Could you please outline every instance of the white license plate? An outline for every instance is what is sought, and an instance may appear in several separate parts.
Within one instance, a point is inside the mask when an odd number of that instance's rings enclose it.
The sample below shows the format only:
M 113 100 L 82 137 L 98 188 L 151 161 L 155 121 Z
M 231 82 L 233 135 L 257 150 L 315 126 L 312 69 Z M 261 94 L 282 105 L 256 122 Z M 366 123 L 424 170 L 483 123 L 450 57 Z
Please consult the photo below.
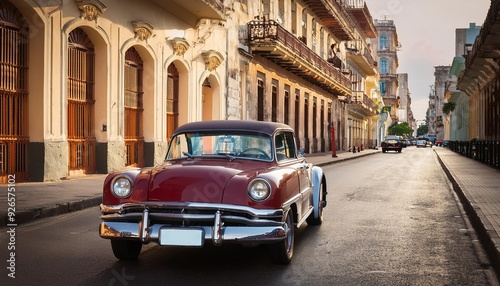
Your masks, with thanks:
M 167 246 L 203 246 L 204 238 L 204 229 L 180 228 L 161 228 L 159 235 L 159 244 Z

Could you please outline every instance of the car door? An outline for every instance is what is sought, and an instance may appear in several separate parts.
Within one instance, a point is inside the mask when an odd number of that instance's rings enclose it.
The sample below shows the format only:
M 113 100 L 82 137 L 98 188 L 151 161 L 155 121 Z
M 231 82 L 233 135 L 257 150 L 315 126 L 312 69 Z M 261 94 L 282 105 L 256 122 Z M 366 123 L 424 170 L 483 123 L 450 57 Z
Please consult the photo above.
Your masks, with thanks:
M 286 157 L 290 159 L 290 167 L 294 168 L 298 178 L 299 182 L 299 189 L 297 195 L 300 195 L 300 200 L 301 201 L 297 202 L 299 220 L 303 215 L 312 205 L 312 190 L 310 174 L 310 167 L 303 156 L 300 154 L 298 154 L 295 141 L 294 136 L 292 132 L 284 132 L 278 135 L 281 139 L 284 146 L 284 150 Z

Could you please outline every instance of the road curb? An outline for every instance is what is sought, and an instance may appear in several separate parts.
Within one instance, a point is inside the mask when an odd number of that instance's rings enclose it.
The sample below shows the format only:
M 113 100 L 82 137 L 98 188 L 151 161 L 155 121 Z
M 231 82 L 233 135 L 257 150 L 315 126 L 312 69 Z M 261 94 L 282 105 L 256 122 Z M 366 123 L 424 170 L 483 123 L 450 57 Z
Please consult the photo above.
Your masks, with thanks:
M 464 209 L 481 242 L 497 276 L 500 277 L 500 251 L 499 247 L 500 243 L 500 239 L 486 218 L 481 209 L 477 207 L 468 199 L 467 195 L 460 185 L 451 173 L 444 162 L 436 151 L 434 151 L 445 173 L 452 184 L 454 190 L 463 206 Z
M 0 226 L 6 227 L 12 224 L 16 226 L 30 222 L 31 222 L 37 219 L 51 217 L 59 215 L 73 212 L 97 206 L 102 202 L 102 196 L 92 197 L 68 202 L 39 208 L 23 210 L 15 212 L 15 222 L 9 222 L 8 214 L 4 212 L 0 212 Z

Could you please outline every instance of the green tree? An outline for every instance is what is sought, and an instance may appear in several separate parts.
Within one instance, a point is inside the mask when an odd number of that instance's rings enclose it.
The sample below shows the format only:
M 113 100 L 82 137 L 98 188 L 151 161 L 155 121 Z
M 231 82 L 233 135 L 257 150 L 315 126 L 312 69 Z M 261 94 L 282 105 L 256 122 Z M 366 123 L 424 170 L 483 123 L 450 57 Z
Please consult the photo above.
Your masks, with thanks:
M 448 115 L 452 112 L 454 111 L 456 105 L 455 102 L 446 102 L 444 105 L 442 110 L 444 114 Z
M 425 134 L 428 133 L 428 126 L 426 125 L 420 125 L 417 130 L 417 136 L 420 136 Z
M 407 122 L 404 122 L 400 124 L 396 123 L 391 125 L 388 129 L 388 134 L 391 135 L 395 135 L 402 136 L 406 135 L 411 136 L 409 135 L 413 134 L 413 129 L 409 126 Z

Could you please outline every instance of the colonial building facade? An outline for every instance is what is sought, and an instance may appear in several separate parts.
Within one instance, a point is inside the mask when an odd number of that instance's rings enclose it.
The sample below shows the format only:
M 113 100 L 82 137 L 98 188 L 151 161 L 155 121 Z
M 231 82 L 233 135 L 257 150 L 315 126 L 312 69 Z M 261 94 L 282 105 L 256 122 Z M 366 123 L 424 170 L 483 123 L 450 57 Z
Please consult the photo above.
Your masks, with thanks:
M 393 20 L 385 19 L 384 20 L 376 19 L 375 24 L 379 35 L 376 48 L 379 65 L 380 79 L 380 84 L 379 89 L 385 105 L 390 117 L 387 123 L 390 124 L 393 122 L 399 122 L 398 109 L 400 105 L 400 99 L 398 93 L 398 80 L 397 69 L 399 65 L 398 57 L 397 53 L 399 49 L 400 45 L 395 24 Z
M 444 128 L 444 140 L 459 141 L 469 141 L 469 99 L 467 94 L 457 89 L 457 82 L 459 74 L 465 67 L 465 57 L 472 48 L 475 39 L 479 33 L 481 26 L 478 26 L 474 23 L 470 23 L 468 28 L 462 28 L 456 29 L 455 36 L 455 56 L 453 59 L 450 70 L 450 76 L 445 95 L 445 105 L 447 102 L 455 104 L 453 110 L 450 110 L 448 114 L 443 114 Z
M 475 39 L 472 49 L 468 52 L 465 58 L 465 66 L 458 76 L 457 84 L 457 88 L 466 94 L 469 100 L 468 113 L 469 123 L 468 140 L 476 139 L 483 141 L 496 141 L 500 140 L 500 69 L 499 65 L 500 53 L 500 38 L 496 35 L 499 31 L 498 25 L 499 23 L 498 16 L 500 12 L 500 1 L 492 0 L 491 4 L 485 20 L 480 30 L 479 34 Z
M 195 120 L 225 118 L 226 65 L 222 64 L 226 56 L 226 42 L 212 39 L 226 39 L 223 6 L 214 1 L 130 1 L 125 4 L 118 0 L 30 1 L 10 0 L 0 2 L 0 27 L 2 52 L 0 60 L 0 172 L 1 182 L 9 174 L 15 174 L 17 181 L 38 181 L 55 180 L 77 174 L 105 173 L 131 166 L 153 165 L 164 157 L 168 137 L 176 126 Z
M 364 1 L 278 0 L 247 1 L 187 0 L 162 1 L 158 0 L 140 1 L 100 0 L 36 1 L 8 0 L 0 2 L 0 32 L 2 53 L 0 59 L 0 182 L 4 182 L 7 174 L 15 174 L 18 181 L 49 181 L 81 174 L 106 173 L 132 166 L 151 166 L 163 160 L 169 137 L 178 125 L 193 121 L 219 119 L 243 119 L 285 122 L 296 130 L 300 143 L 307 153 L 345 149 L 355 142 L 370 144 L 376 111 L 373 99 L 378 93 L 378 74 L 367 39 L 377 37 L 372 20 Z M 356 123 L 350 126 L 347 119 L 356 117 Z
M 431 116 L 428 117 L 429 135 L 434 135 L 436 139 L 444 139 L 444 124 L 445 120 L 443 112 L 443 108 L 445 100 L 445 96 L 446 90 L 450 81 L 450 74 L 451 66 L 435 66 L 435 70 L 434 74 L 435 80 L 433 88 L 434 90 L 433 98 L 434 100 L 433 104 L 429 106 Z

